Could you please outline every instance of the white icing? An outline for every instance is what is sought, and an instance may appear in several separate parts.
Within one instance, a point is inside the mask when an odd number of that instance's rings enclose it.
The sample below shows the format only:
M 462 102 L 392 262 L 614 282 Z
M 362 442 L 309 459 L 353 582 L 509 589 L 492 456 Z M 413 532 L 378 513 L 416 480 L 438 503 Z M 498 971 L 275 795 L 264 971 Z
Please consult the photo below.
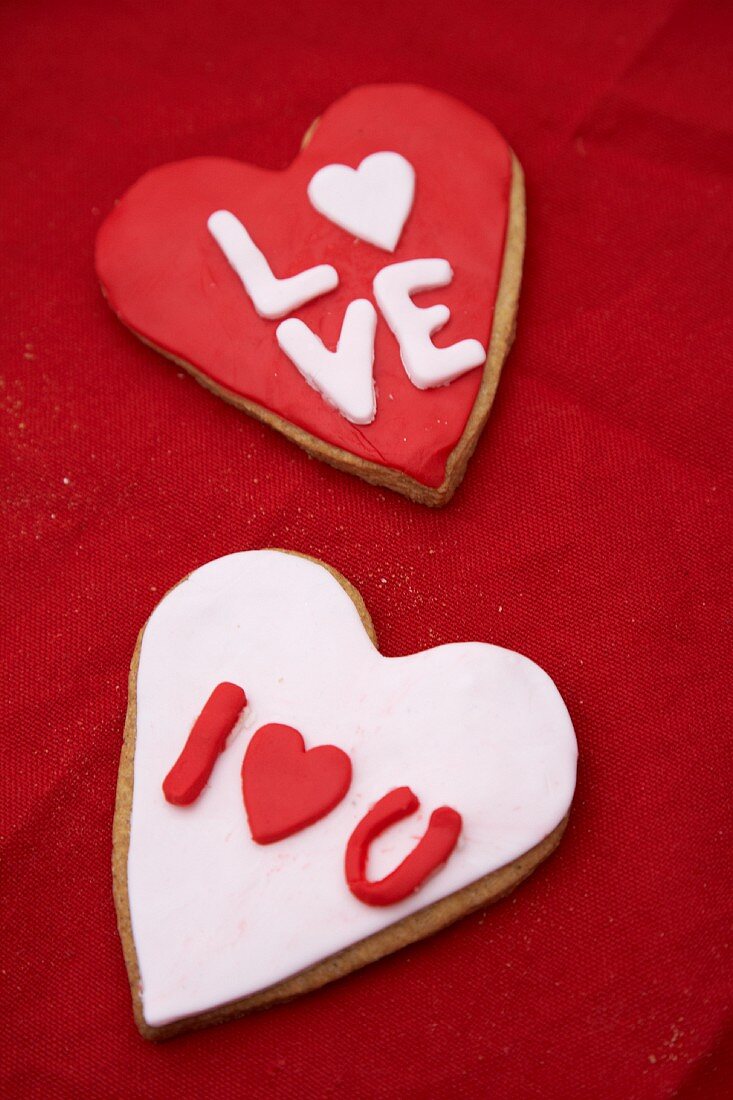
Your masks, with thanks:
M 307 194 L 314 208 L 331 221 L 355 236 L 387 251 L 394 251 L 413 204 L 415 185 L 415 173 L 411 164 L 398 153 L 385 151 L 368 155 L 356 169 L 340 164 L 327 165 L 316 172 L 308 185 Z
M 130 914 L 141 977 L 143 1014 L 148 1025 L 161 1025 L 261 990 L 459 889 L 520 856 L 552 831 L 568 810 L 575 784 L 576 743 L 569 715 L 552 681 L 537 665 L 517 653 L 482 643 L 452 644 L 404 657 L 385 658 L 374 648 L 348 595 L 326 569 L 305 559 L 273 550 L 236 553 L 201 567 L 162 599 L 144 629 L 137 680 L 137 728 L 128 871 Z M 346 797 L 326 818 L 275 845 L 259 846 L 250 839 L 241 793 L 240 766 L 251 733 L 270 721 L 297 727 L 308 745 L 337 744 L 352 758 L 353 783 Z M 432 810 L 445 803 L 463 815 L 463 833 L 448 862 L 411 897 L 384 910 L 365 905 L 351 895 L 344 876 L 344 853 L 350 833 L 371 805 L 393 788 L 409 785 L 421 801 L 420 811 L 384 833 L 371 847 L 368 875 L 378 879 L 400 862 L 425 830 Z M 180 752 L 187 733 L 214 686 L 224 680 L 240 684 L 249 703 L 217 761 L 209 782 L 192 807 L 174 807 L 164 799 L 160 784 Z
M 417 259 L 385 266 L 374 278 L 373 287 L 375 298 L 389 326 L 399 343 L 401 358 L 411 382 L 420 390 L 449 383 L 462 374 L 486 362 L 486 350 L 478 340 L 466 339 L 444 348 L 438 348 L 432 343 L 431 335 L 445 325 L 451 317 L 447 306 L 440 304 L 425 308 L 418 307 L 411 300 L 410 295 L 415 292 L 446 286 L 452 281 L 453 273 L 449 263 L 443 259 Z
M 336 351 L 329 351 L 303 321 L 292 317 L 282 322 L 275 331 L 279 346 L 309 383 L 350 422 L 362 425 L 370 423 L 374 418 L 376 410 L 376 399 L 373 380 L 374 346 L 377 316 L 374 306 L 367 299 L 357 299 L 349 304 L 345 313 Z
M 242 223 L 228 210 L 219 210 L 210 215 L 207 224 L 210 232 L 224 253 L 228 261 L 240 279 L 258 314 L 267 319 L 276 319 L 284 316 L 309 301 L 335 288 L 339 283 L 338 272 L 330 265 L 319 265 L 287 278 L 280 279 L 275 277 L 264 254 L 259 250 Z

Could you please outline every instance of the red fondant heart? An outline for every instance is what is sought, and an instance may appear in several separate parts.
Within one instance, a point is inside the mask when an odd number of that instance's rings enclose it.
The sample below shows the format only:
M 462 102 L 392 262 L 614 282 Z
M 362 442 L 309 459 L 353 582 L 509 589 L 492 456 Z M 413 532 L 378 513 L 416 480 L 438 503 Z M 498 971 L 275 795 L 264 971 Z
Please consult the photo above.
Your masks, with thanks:
M 502 270 L 512 176 L 512 159 L 507 144 L 487 120 L 451 98 L 423 88 L 396 85 L 357 88 L 324 112 L 311 140 L 285 172 L 270 172 L 228 159 L 198 158 L 156 168 L 136 183 L 113 210 L 99 232 L 96 257 L 98 274 L 112 308 L 139 336 L 193 369 L 200 379 L 284 431 L 292 424 L 306 433 L 296 440 L 337 464 L 354 468 L 354 457 L 362 464 L 357 471 L 388 484 L 392 470 L 436 491 L 446 482 L 448 461 L 453 451 L 464 464 L 490 404 L 498 370 L 510 338 L 512 315 L 503 318 L 502 347 L 488 391 L 478 367 L 446 386 L 418 391 L 406 376 L 397 342 L 380 314 L 375 347 L 376 418 L 368 426 L 353 425 L 313 390 L 279 348 L 274 335 L 277 322 L 261 319 L 207 228 L 207 217 L 220 208 L 232 211 L 246 227 L 279 278 L 321 263 L 332 263 L 341 278 L 338 288 L 295 312 L 331 349 L 336 345 L 347 304 L 359 297 L 372 298 L 372 279 L 384 265 L 410 259 L 440 257 L 449 261 L 455 274 L 449 287 L 416 295 L 416 305 L 447 304 L 452 318 L 434 340 L 440 347 L 473 337 L 488 347 Z M 354 167 L 375 151 L 397 151 L 416 169 L 415 201 L 394 254 L 354 238 L 316 211 L 305 193 L 316 170 L 337 162 Z M 312 437 L 328 446 L 319 450 Z
M 344 751 L 332 745 L 318 746 L 306 751 L 303 738 L 297 730 L 285 725 L 269 724 L 259 729 L 251 739 L 242 764 L 242 785 L 244 801 L 252 837 L 257 843 L 266 844 L 280 840 L 312 824 L 330 812 L 343 798 L 350 786 L 352 772 L 350 759 Z

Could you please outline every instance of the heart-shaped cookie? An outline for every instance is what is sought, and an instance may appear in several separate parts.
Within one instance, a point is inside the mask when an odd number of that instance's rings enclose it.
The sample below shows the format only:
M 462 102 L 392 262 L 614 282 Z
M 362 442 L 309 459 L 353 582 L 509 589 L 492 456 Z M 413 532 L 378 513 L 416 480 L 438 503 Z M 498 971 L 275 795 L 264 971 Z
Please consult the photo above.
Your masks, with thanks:
M 342 578 L 310 559 L 276 550 L 237 553 L 202 566 L 163 598 L 141 633 L 133 662 L 114 828 L 114 882 L 118 918 L 140 1031 L 154 1039 L 306 992 L 425 935 L 509 891 L 552 851 L 560 838 L 575 787 L 576 741 L 567 711 L 552 681 L 539 667 L 517 653 L 482 643 L 451 644 L 405 657 L 383 658 L 376 648 L 371 623 L 358 593 Z M 329 745 L 347 755 L 353 775 L 319 807 L 324 815 L 274 843 L 254 843 L 243 807 L 240 771 L 254 733 L 273 723 L 293 727 L 309 746 Z M 169 803 L 162 787 L 211 691 L 221 683 L 242 686 L 247 701 L 204 787 L 190 805 Z M 379 890 L 403 862 L 410 889 Z M 432 824 L 434 840 L 410 862 L 409 855 Z M 274 790 L 278 773 L 271 771 L 268 782 Z
M 113 311 L 142 339 L 193 372 L 201 382 L 330 463 L 428 504 L 445 504 L 460 481 L 491 406 L 500 370 L 513 336 L 524 241 L 524 202 L 521 169 L 505 141 L 485 118 L 441 93 L 406 84 L 356 88 L 326 110 L 288 170 L 276 173 L 228 159 L 197 158 L 156 168 L 141 178 L 118 203 L 100 228 L 96 251 L 97 274 Z M 340 342 L 349 306 L 358 301 L 374 307 L 357 340 Z M 422 268 L 411 284 L 389 273 L 381 279 L 382 301 L 378 302 L 374 279 L 392 265 L 409 263 Z M 359 399 L 351 402 L 337 373 L 359 377 Z M 458 363 L 421 365 L 421 356 L 434 361 L 447 348 Z

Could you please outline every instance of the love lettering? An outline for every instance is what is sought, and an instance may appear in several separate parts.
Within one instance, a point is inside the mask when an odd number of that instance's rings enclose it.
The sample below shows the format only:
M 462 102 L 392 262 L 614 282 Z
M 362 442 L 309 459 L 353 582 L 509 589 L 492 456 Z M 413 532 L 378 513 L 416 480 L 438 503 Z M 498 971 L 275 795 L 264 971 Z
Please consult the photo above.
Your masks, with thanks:
M 268 261 L 239 219 L 228 210 L 218 210 L 209 216 L 207 227 L 241 282 L 256 312 L 266 320 L 280 320 L 275 333 L 278 345 L 310 385 L 351 422 L 362 426 L 372 422 L 377 412 L 373 372 L 377 312 L 369 298 L 355 299 L 346 309 L 335 351 L 331 351 L 303 321 L 287 315 L 339 286 L 339 272 L 327 263 L 281 278 L 275 276 Z M 476 339 L 465 339 L 438 349 L 431 337 L 450 320 L 450 309 L 441 303 L 424 309 L 415 305 L 410 296 L 418 292 L 444 287 L 452 283 L 453 271 L 447 259 L 429 258 L 388 264 L 376 274 L 371 289 L 380 312 L 398 342 L 405 371 L 415 388 L 425 389 L 448 384 L 467 371 L 486 363 L 486 348 Z M 351 233 L 389 252 L 395 249 L 414 198 L 414 170 L 400 154 L 384 152 L 367 156 L 356 171 L 341 165 L 328 165 L 315 174 L 308 187 L 309 199 L 318 211 Z
M 302 735 L 292 727 L 271 723 L 255 731 L 246 750 L 241 771 L 243 801 L 253 841 L 261 845 L 279 842 L 322 819 L 343 800 L 352 782 L 352 765 L 349 756 L 337 746 L 325 745 L 306 749 Z M 461 833 L 462 819 L 454 809 L 444 806 L 433 811 L 427 829 L 408 856 L 390 874 L 374 882 L 367 877 L 368 852 L 373 841 L 387 828 L 417 811 L 420 802 L 409 787 L 399 787 L 385 794 L 364 816 L 352 831 L 346 847 L 344 869 L 348 888 L 357 899 L 372 906 L 392 905 L 410 896 L 449 858 Z M 163 782 L 163 794 L 170 804 L 183 807 L 195 802 L 209 778 L 215 763 L 247 702 L 245 692 L 235 684 L 221 683 L 214 689 L 188 735 L 184 748 Z

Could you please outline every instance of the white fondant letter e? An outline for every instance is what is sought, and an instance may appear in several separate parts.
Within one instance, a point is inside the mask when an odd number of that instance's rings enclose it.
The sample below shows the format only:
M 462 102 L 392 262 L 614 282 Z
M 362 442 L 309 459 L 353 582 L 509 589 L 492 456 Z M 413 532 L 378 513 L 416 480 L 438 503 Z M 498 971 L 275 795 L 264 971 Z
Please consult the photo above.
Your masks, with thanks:
M 478 340 L 466 339 L 444 348 L 438 348 L 432 343 L 431 335 L 448 322 L 450 315 L 448 307 L 441 304 L 425 308 L 418 307 L 411 301 L 410 293 L 449 285 L 454 273 L 445 259 L 417 259 L 387 266 L 378 272 L 373 281 L 374 296 L 391 330 L 399 343 L 401 358 L 410 381 L 419 389 L 425 389 L 449 383 L 462 374 L 486 362 L 486 351 Z
M 284 316 L 309 301 L 335 288 L 339 281 L 335 268 L 330 265 L 319 265 L 287 278 L 280 279 L 275 277 L 264 255 L 257 247 L 242 223 L 228 210 L 218 210 L 210 216 L 207 223 L 210 232 L 240 279 L 258 314 L 267 319 L 276 319 Z

